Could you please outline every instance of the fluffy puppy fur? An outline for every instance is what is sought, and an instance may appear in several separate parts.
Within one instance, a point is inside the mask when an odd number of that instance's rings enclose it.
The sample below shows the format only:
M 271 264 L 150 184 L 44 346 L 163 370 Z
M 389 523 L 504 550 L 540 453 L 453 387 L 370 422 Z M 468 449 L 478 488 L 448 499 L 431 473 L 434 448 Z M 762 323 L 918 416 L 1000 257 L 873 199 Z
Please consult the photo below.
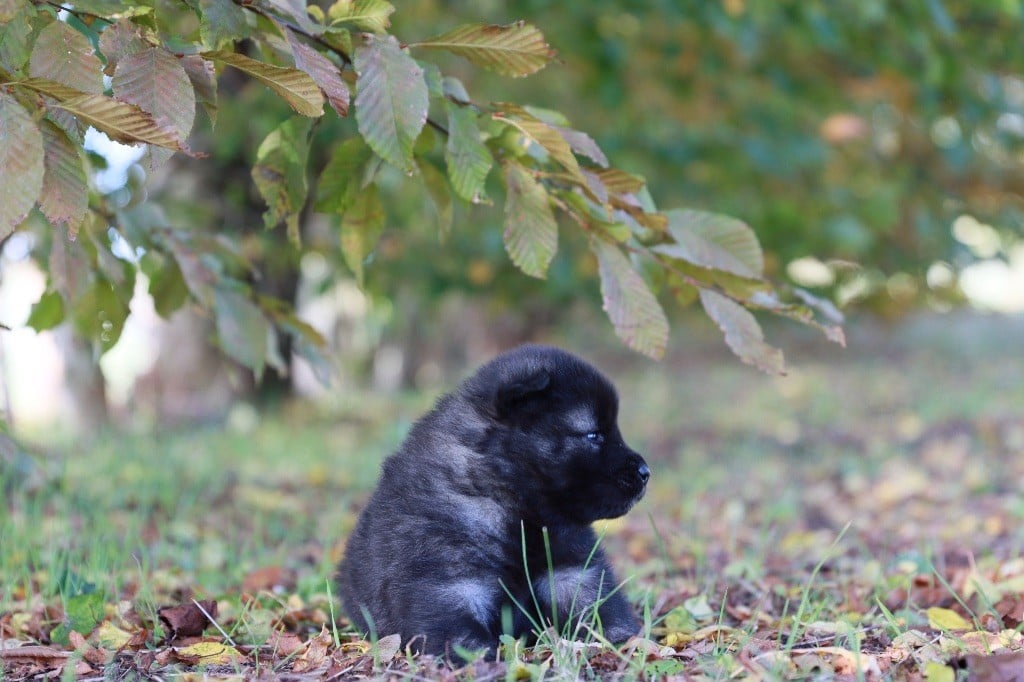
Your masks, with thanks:
M 643 458 L 626 445 L 617 426 L 618 399 L 613 385 L 591 365 L 571 354 L 553 347 L 526 345 L 498 356 L 481 368 L 416 423 L 400 448 L 384 462 L 381 478 L 348 543 L 338 582 L 346 613 L 361 630 L 383 636 L 397 632 L 415 650 L 431 654 L 453 654 L 457 648 L 495 652 L 500 634 L 531 635 L 532 624 L 598 623 L 607 639 L 620 643 L 639 631 L 639 623 L 598 546 L 591 522 L 623 516 L 643 495 L 650 472 Z

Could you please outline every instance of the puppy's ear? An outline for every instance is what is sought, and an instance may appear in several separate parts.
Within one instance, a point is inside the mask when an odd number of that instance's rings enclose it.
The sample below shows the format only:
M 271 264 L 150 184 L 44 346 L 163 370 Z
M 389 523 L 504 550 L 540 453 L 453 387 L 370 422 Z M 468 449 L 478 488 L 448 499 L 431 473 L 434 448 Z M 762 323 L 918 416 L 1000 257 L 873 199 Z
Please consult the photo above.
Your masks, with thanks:
M 547 369 L 537 369 L 528 373 L 510 378 L 498 387 L 493 398 L 493 408 L 496 419 L 505 420 L 512 414 L 525 402 L 531 398 L 545 391 L 551 383 L 551 377 Z

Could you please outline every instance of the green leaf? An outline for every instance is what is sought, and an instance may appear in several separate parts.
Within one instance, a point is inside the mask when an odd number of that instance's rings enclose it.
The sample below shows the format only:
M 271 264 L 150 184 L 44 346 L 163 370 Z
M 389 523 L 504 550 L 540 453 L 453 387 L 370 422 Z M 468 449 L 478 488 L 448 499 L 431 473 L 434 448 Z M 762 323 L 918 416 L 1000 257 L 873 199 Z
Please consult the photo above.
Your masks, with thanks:
M 84 336 L 99 339 L 101 351 L 105 352 L 114 346 L 119 339 L 129 312 L 128 302 L 131 297 L 131 286 L 117 288 L 109 281 L 97 276 L 83 294 L 74 297 L 69 303 L 69 312 L 77 328 Z
M 272 321 L 275 326 L 291 336 L 293 353 L 306 361 L 320 383 L 326 387 L 330 386 L 338 373 L 333 358 L 324 339 L 317 330 L 295 316 L 294 311 L 290 306 L 279 299 L 267 297 L 259 297 L 259 304 Z
M 40 195 L 44 177 L 44 144 L 42 134 L 27 111 L 12 97 L 0 90 L 0 240 L 6 238 L 25 218 Z
M 223 50 L 202 53 L 202 57 L 223 63 L 238 69 L 268 86 L 281 97 L 299 114 L 311 117 L 320 117 L 323 113 L 323 96 L 317 83 L 305 72 L 297 69 L 270 65 L 237 53 Z
M 510 105 L 505 107 L 513 111 L 511 114 L 501 113 L 494 114 L 492 118 L 515 128 L 532 141 L 541 147 L 572 176 L 572 180 L 584 188 L 588 188 L 588 184 L 581 172 L 578 161 L 574 155 L 568 142 L 555 128 L 535 118 L 523 111 L 515 111 L 518 107 Z
M 487 146 L 482 142 L 475 112 L 471 109 L 446 100 L 448 116 L 448 138 L 445 151 L 445 159 L 450 180 L 455 191 L 461 198 L 472 203 L 482 203 L 486 201 L 484 190 L 486 179 L 493 164 L 493 158 Z
M 595 239 L 590 243 L 598 259 L 603 304 L 618 337 L 632 349 L 653 358 L 659 358 L 663 356 L 668 340 L 668 322 L 660 305 L 643 278 L 634 269 L 630 261 L 617 245 L 600 239 Z
M 365 44 L 355 50 L 354 65 L 357 74 L 356 119 L 360 133 L 372 149 L 384 160 L 408 172 L 413 170 L 412 152 L 415 141 L 426 122 L 428 106 L 428 90 L 423 75 L 423 69 L 403 50 L 393 36 L 379 37 L 367 35 Z
M 33 306 L 26 324 L 38 332 L 54 328 L 64 320 L 64 306 L 63 299 L 57 291 L 47 290 Z
M 88 38 L 62 21 L 55 21 L 42 29 L 33 48 L 29 64 L 29 72 L 32 77 L 48 79 L 72 87 L 85 93 L 97 95 L 103 92 L 102 64 L 94 52 Z
M 379 34 L 386 32 L 390 25 L 390 15 L 396 10 L 390 3 L 384 0 L 340 0 L 332 5 L 328 10 L 327 16 L 331 24 L 350 23 L 360 30 L 368 31 Z
M 140 6 L 141 3 L 130 3 L 123 0 L 76 0 L 74 5 L 75 9 L 81 11 L 101 17 L 124 13 L 128 13 L 131 16 L 138 14 L 152 13 L 153 9 L 144 5 Z
M 371 184 L 356 195 L 353 202 L 342 217 L 340 228 L 340 239 L 344 260 L 355 276 L 360 286 L 362 286 L 364 277 L 363 263 L 375 246 L 384 227 L 385 213 L 383 205 L 380 200 L 376 186 Z
M 32 28 L 29 22 L 31 18 L 35 16 L 35 12 L 31 4 L 23 0 L 14 0 L 15 4 L 20 5 L 20 9 L 10 19 L 0 22 L 0 66 L 11 73 L 20 74 L 30 55 L 30 44 L 33 37 Z
M 374 157 L 372 151 L 359 136 L 353 136 L 335 147 L 332 155 L 321 174 L 317 186 L 315 209 L 322 212 L 342 214 L 351 204 L 357 194 L 365 188 L 368 183 L 366 172 L 367 163 Z
M 221 279 L 221 273 L 211 267 L 211 259 L 202 257 L 202 249 L 196 250 L 184 235 L 179 235 L 173 232 L 169 232 L 163 235 L 163 242 L 173 257 L 180 271 L 182 277 L 189 291 L 196 301 L 208 309 L 214 305 L 215 290 Z
M 82 594 L 77 594 L 66 599 L 64 606 L 64 621 L 51 634 L 52 639 L 59 644 L 67 644 L 70 632 L 75 631 L 84 636 L 89 634 L 104 619 L 104 595 L 101 591 L 92 590 Z
M 237 41 L 247 38 L 250 33 L 245 11 L 231 0 L 201 0 L 200 5 L 202 16 L 200 23 L 200 34 L 203 45 L 211 49 L 217 49 L 225 45 L 232 45 Z
M 43 185 L 39 201 L 40 209 L 51 223 L 64 223 L 76 228 L 84 220 L 88 205 L 88 191 L 86 174 L 77 146 L 70 139 L 65 132 L 49 121 L 43 120 L 41 124 L 44 147 L 44 168 Z
M 174 131 L 180 140 L 186 140 L 191 131 L 195 116 L 195 94 L 189 78 L 178 59 L 162 48 L 151 47 L 121 59 L 118 63 L 112 79 L 112 91 L 118 99 L 135 105 L 151 115 L 158 124 Z M 162 150 L 152 156 L 153 166 L 161 165 L 171 154 Z
M 45 79 L 34 78 L 18 82 L 18 86 L 25 87 L 50 96 L 57 100 L 57 106 L 108 135 L 111 139 L 127 144 L 145 142 L 177 151 L 186 151 L 176 132 L 169 127 L 157 123 L 151 115 L 134 105 L 100 95 L 85 94 L 56 82 Z
M 557 248 L 557 224 L 552 212 L 547 191 L 522 165 L 514 162 L 506 162 L 503 167 L 507 191 L 505 211 L 504 244 L 513 263 L 526 274 L 543 279 Z
M 165 258 L 162 266 L 152 272 L 148 273 L 149 281 L 148 291 L 153 299 L 155 311 L 163 318 L 167 319 L 175 312 L 183 306 L 188 299 L 189 291 L 177 262 L 172 258 Z
M 252 169 L 252 176 L 258 189 L 268 206 L 264 216 L 266 227 L 271 228 L 283 221 L 288 225 L 289 236 L 297 242 L 299 238 L 299 215 L 305 204 L 308 191 L 306 168 L 310 142 L 309 137 L 312 121 L 304 118 L 292 118 L 283 122 L 264 139 L 257 152 L 257 160 Z
M 673 210 L 665 212 L 669 221 L 668 230 L 675 240 L 675 244 L 666 244 L 655 247 L 655 251 L 704 267 L 720 270 L 744 277 L 757 278 L 762 276 L 764 264 L 761 248 L 753 231 L 742 221 L 723 215 L 691 210 Z
M 285 31 L 292 50 L 296 67 L 308 73 L 322 90 L 329 103 L 339 116 L 346 117 L 348 113 L 350 97 L 349 88 L 342 78 L 340 68 L 332 61 L 311 47 L 299 41 L 292 31 Z
M 700 289 L 700 299 L 706 312 L 724 333 L 726 343 L 743 362 L 754 366 L 767 373 L 774 374 L 784 374 L 784 361 L 782 352 L 764 342 L 762 330 L 753 315 L 739 304 L 716 292 L 706 289 Z
M 555 53 L 546 42 L 541 32 L 530 24 L 521 21 L 506 25 L 469 24 L 461 26 L 426 41 L 415 43 L 414 47 L 446 50 L 463 57 L 474 64 L 507 76 L 519 77 L 529 75 L 541 69 L 554 58 Z
M 214 314 L 219 343 L 226 354 L 254 372 L 257 377 L 261 376 L 265 365 L 269 328 L 269 322 L 261 310 L 248 297 L 233 289 L 217 287 L 214 297 Z
M 453 204 L 448 182 L 444 174 L 427 160 L 417 157 L 417 166 L 420 172 L 420 176 L 429 195 L 433 206 L 438 217 L 439 226 L 442 236 L 446 236 L 450 231 L 453 219 Z

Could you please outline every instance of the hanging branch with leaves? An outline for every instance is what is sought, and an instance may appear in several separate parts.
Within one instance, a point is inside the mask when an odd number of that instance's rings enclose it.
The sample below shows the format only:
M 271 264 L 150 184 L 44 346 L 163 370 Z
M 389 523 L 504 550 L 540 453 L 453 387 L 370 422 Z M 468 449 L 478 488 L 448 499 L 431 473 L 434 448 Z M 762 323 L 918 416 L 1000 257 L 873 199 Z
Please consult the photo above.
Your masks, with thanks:
M 85 0 L 69 5 L 13 0 L 0 5 L 0 240 L 12 234 L 34 209 L 53 226 L 48 290 L 34 308 L 29 324 L 41 330 L 68 318 L 108 349 L 117 341 L 134 287 L 135 265 L 112 254 L 111 228 L 144 256 L 138 261 L 162 316 L 191 300 L 212 314 L 224 352 L 260 374 L 268 363 L 282 369 L 271 342 L 280 333 L 293 335 L 295 351 L 314 360 L 324 341 L 283 302 L 257 296 L 235 273 L 241 256 L 214 233 L 189 230 L 154 220 L 140 226 L 90 187 L 91 168 L 82 143 L 90 125 L 119 142 L 148 145 L 144 163 L 155 169 L 176 153 L 199 155 L 186 145 L 200 104 L 214 123 L 218 114 L 218 75 L 228 66 L 267 86 L 295 111 L 259 145 L 252 180 L 266 204 L 266 228 L 284 226 L 291 240 L 301 245 L 300 214 L 309 209 L 339 216 L 343 257 L 359 280 L 387 215 L 374 182 L 383 162 L 425 184 L 445 230 L 451 229 L 453 202 L 490 203 L 485 187 L 494 177 L 504 188 L 504 242 L 510 259 L 526 275 L 543 278 L 557 252 L 560 215 L 585 234 L 597 262 L 603 305 L 619 337 L 630 347 L 654 358 L 664 354 L 670 328 L 656 292 L 685 306 L 697 299 L 724 333 L 727 344 L 744 361 L 770 372 L 783 372 L 782 353 L 766 344 L 752 310 L 767 311 L 821 328 L 830 340 L 843 343 L 842 330 L 827 304 L 802 293 L 801 302 L 784 302 L 764 275 L 760 246 L 748 225 L 726 216 L 686 210 L 659 211 L 641 178 L 613 167 L 595 141 L 557 112 L 511 103 L 474 103 L 462 83 L 424 58 L 442 50 L 502 76 L 525 77 L 545 67 L 556 56 L 539 30 L 527 23 L 462 25 L 433 38 L 404 43 L 388 32 L 394 7 L 384 0 L 339 0 L 325 10 L 292 0 L 208 0 L 157 10 L 155 3 Z M 307 167 L 312 121 L 326 115 L 325 103 L 339 118 L 354 115 L 359 136 L 338 141 L 311 189 Z M 442 172 L 417 144 L 427 126 L 444 136 Z M 175 11 L 194 14 L 195 34 L 179 35 L 166 15 Z

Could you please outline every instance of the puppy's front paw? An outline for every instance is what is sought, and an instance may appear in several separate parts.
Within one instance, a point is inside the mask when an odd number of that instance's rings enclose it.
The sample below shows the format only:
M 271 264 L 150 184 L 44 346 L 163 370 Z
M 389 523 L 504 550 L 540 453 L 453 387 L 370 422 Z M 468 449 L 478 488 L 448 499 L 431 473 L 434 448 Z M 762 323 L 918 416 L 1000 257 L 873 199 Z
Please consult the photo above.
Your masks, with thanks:
M 626 618 L 614 619 L 610 622 L 606 621 L 602 623 L 603 627 L 602 636 L 613 644 L 620 644 L 639 634 L 641 630 L 641 623 L 631 615 Z

